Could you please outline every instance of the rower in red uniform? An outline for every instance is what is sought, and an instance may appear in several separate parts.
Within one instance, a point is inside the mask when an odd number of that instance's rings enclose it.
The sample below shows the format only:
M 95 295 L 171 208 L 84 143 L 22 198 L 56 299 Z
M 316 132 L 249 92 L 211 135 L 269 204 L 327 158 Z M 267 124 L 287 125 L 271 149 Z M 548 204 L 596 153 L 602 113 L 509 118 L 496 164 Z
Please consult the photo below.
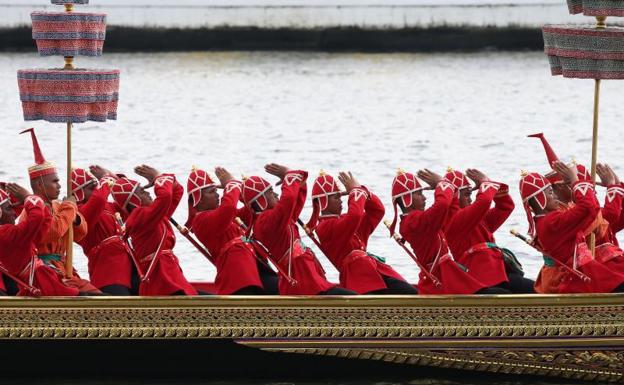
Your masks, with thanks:
M 42 199 L 36 195 L 32 195 L 25 189 L 18 185 L 10 183 L 5 186 L 7 191 L 0 189 L 0 263 L 13 275 L 29 285 L 39 289 L 41 296 L 79 296 L 79 289 L 66 286 L 55 271 L 45 265 L 37 258 L 36 249 L 37 240 L 49 229 L 52 218 Z M 15 226 L 16 214 L 9 198 L 9 193 L 18 200 L 23 207 L 25 214 L 19 224 Z M 18 295 L 28 296 L 33 295 L 27 288 L 18 285 Z
M 418 180 L 415 175 L 400 170 L 392 183 L 392 201 L 394 208 L 394 219 L 390 228 L 391 236 L 395 232 L 398 216 L 397 206 L 401 209 L 401 220 L 399 228 L 399 233 L 411 246 L 416 256 L 429 273 L 440 281 L 441 286 L 436 286 L 428 276 L 422 270 L 419 275 L 418 290 L 420 294 L 509 294 L 509 291 L 501 288 L 489 288 L 470 274 L 466 269 L 454 260 L 449 250 L 445 236 L 442 230 L 447 218 L 449 209 L 456 190 L 455 186 L 438 175 L 428 170 L 422 170 L 417 174 L 435 190 L 435 201 L 429 208 L 425 210 L 426 198 L 423 194 L 423 187 Z
M 91 283 L 108 295 L 124 295 L 128 296 L 137 293 L 132 288 L 133 267 L 129 248 L 123 238 L 122 229 L 115 216 L 117 211 L 115 205 L 108 201 L 111 188 L 117 178 L 111 173 L 98 166 L 90 166 L 91 172 L 79 168 L 72 171 L 72 191 L 78 202 L 78 209 L 87 222 L 89 230 L 85 237 L 78 242 L 88 259 L 88 270 Z
M 316 179 L 312 189 L 313 209 L 312 217 L 307 225 L 308 231 L 316 231 L 322 250 L 339 272 L 341 286 L 361 294 L 418 294 L 417 290 L 381 258 L 373 254 L 367 252 L 368 239 L 383 218 L 385 210 L 381 200 L 367 188 L 363 186 L 349 173 L 341 172 L 338 178 L 345 187 L 349 196 L 347 214 L 342 214 L 341 192 L 333 176 L 323 173 Z
M 465 266 L 474 277 L 488 287 L 499 286 L 514 293 L 534 293 L 534 282 L 524 277 L 513 253 L 498 246 L 495 242 L 493 233 L 502 225 L 514 209 L 514 204 L 508 192 L 508 186 L 502 183 L 494 182 L 477 169 L 468 169 L 465 175 L 458 171 L 449 170 L 445 177 L 460 191 L 456 196 L 459 209 L 453 212 L 445 226 L 445 234 L 450 248 L 459 263 Z M 471 188 L 468 178 L 474 181 L 478 189 L 478 193 L 474 202 L 471 201 Z M 509 259 L 507 265 L 516 266 L 515 270 L 506 267 L 505 258 Z M 494 201 L 494 207 L 491 206 Z
M 225 190 L 220 203 L 217 187 L 205 170 L 194 169 L 190 174 L 187 185 L 187 192 L 189 196 L 189 219 L 186 225 L 197 237 L 215 259 L 217 271 L 215 282 L 217 295 L 251 295 L 278 294 L 277 281 L 277 275 L 268 267 L 267 262 L 257 257 L 254 248 L 247 239 L 241 226 L 236 223 L 235 219 L 241 216 L 246 217 L 243 212 L 250 210 L 246 207 L 237 210 L 237 205 L 242 192 L 242 183 L 234 179 L 232 175 L 225 169 L 221 167 L 217 167 L 214 172 Z
M 624 292 L 624 274 L 610 268 L 593 258 L 585 240 L 585 231 L 597 219 L 600 208 L 591 182 L 579 180 L 575 164 L 569 167 L 560 161 L 554 161 L 552 167 L 571 188 L 575 205 L 567 210 L 560 210 L 561 204 L 555 196 L 551 185 L 545 177 L 536 173 L 524 175 L 520 182 L 520 191 L 529 223 L 529 232 L 535 243 L 546 255 L 564 264 L 570 269 L 577 270 L 589 277 L 591 281 L 587 282 L 567 270 L 562 270 L 563 275 L 558 289 L 558 293 L 581 293 Z
M 135 173 L 148 179 L 149 185 L 153 185 L 156 198 L 152 201 L 150 194 L 141 187 L 138 182 L 124 177 L 117 179 L 112 189 L 113 198 L 120 208 L 127 211 L 128 217 L 126 223 L 126 236 L 131 239 L 135 255 L 145 276 L 139 286 L 139 294 L 151 296 L 162 295 L 197 295 L 197 292 L 184 276 L 177 257 L 173 252 L 176 239 L 169 220 L 179 203 L 184 193 L 183 188 L 177 181 L 173 174 L 163 174 L 149 166 L 143 165 L 135 168 Z
M 624 189 L 617 176 L 608 165 L 598 164 L 597 173 L 601 180 L 601 185 L 607 187 L 607 191 L 604 206 L 600 211 L 595 221 L 590 224 L 583 234 L 589 237 L 594 232 L 596 239 L 596 258 L 600 261 L 609 263 L 610 267 L 624 272 L 624 251 L 620 248 L 616 235 L 622 212 L 622 195 L 624 195 Z M 540 293 L 556 293 L 560 285 L 562 276 L 561 268 L 553 263 L 549 256 L 544 256 L 544 265 L 539 272 L 535 287 L 536 291 Z M 551 184 L 556 197 L 561 203 L 560 210 L 566 210 L 574 206 L 571 189 L 568 184 L 563 181 L 559 174 L 554 171 L 551 171 L 544 176 Z M 529 135 L 529 137 L 539 138 L 543 146 L 550 169 L 553 163 L 560 160 L 542 133 Z M 582 165 L 577 164 L 577 175 L 580 181 L 591 181 L 591 175 L 588 169 Z
M 296 223 L 305 203 L 307 190 L 306 181 L 308 175 L 306 171 L 296 170 L 290 170 L 286 167 L 275 164 L 269 164 L 264 167 L 267 172 L 280 178 L 282 182 L 282 193 L 280 199 L 273 191 L 270 183 L 258 176 L 252 176 L 245 180 L 243 190 L 243 199 L 245 204 L 252 209 L 254 214 L 248 230 L 254 241 L 258 241 L 265 246 L 283 270 L 292 278 L 298 282 L 294 286 L 280 275 L 279 282 L 279 292 L 283 295 L 339 295 L 356 294 L 355 292 L 345 289 L 327 281 L 324 270 L 311 249 L 308 248 L 302 243 Z
M 66 285 L 77 288 L 81 293 L 87 293 L 98 295 L 102 292 L 94 286 L 87 280 L 80 278 L 74 268 L 71 278 L 66 273 L 66 262 L 70 225 L 73 229 L 73 239 L 77 242 L 83 239 L 87 232 L 87 223 L 78 210 L 75 199 L 72 195 L 61 202 L 56 201 L 60 194 L 60 187 L 59 178 L 54 164 L 45 160 L 38 143 L 33 128 L 21 132 L 23 133 L 30 132 L 36 164 L 28 168 L 32 192 L 42 198 L 52 218 L 48 231 L 44 233 L 37 240 L 38 259 L 56 271 Z M 20 220 L 27 214 L 22 213 Z

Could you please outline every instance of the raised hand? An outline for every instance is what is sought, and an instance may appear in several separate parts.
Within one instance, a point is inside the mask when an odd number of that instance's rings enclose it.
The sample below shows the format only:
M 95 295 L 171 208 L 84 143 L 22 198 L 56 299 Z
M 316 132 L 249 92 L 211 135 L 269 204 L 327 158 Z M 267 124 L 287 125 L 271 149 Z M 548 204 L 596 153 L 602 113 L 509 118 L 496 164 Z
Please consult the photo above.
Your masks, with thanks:
M 338 176 L 339 181 L 343 184 L 347 192 L 349 192 L 355 188 L 360 187 L 361 187 L 360 183 L 357 180 L 352 174 L 351 172 L 340 172 Z
M 22 203 L 23 203 L 25 199 L 30 193 L 28 190 L 21 186 L 17 184 L 13 183 L 6 183 L 6 189 L 8 193 L 12 195 Z
M 598 163 L 596 166 L 596 172 L 600 179 L 600 181 L 599 185 L 601 185 L 607 187 L 611 185 L 615 184 L 615 176 L 611 169 L 606 165 L 604 164 Z
M 466 176 L 474 182 L 476 188 L 480 187 L 481 183 L 488 181 L 489 181 L 489 178 L 484 173 L 479 170 L 475 169 L 467 169 L 466 172 Z
M 428 184 L 431 188 L 435 188 L 439 182 L 443 179 L 440 175 L 435 173 L 428 169 L 424 169 L 417 172 L 417 176 Z
M 279 178 L 279 179 L 283 179 L 288 171 L 289 171 L 289 168 L 285 166 L 274 163 L 270 163 L 270 164 L 265 165 L 265 170 L 266 172 Z
M 563 162 L 558 160 L 553 162 L 552 165 L 553 170 L 559 174 L 563 178 L 564 182 L 569 184 L 573 184 L 578 181 L 577 168 L 575 164 L 572 164 L 570 167 Z
M 89 170 L 95 177 L 95 178 L 99 180 L 105 176 L 110 175 L 114 175 L 109 170 L 102 167 L 98 165 L 91 165 L 90 167 L 89 165 Z
M 147 179 L 148 183 L 144 188 L 148 188 L 154 185 L 154 181 L 161 173 L 153 167 L 146 165 L 143 164 L 134 168 L 135 173 L 138 175 L 143 177 Z
M 234 180 L 234 177 L 225 168 L 221 167 L 216 167 L 215 170 L 215 174 L 218 179 L 219 179 L 221 186 L 225 187 L 225 186 L 229 181 Z
M 611 165 L 605 164 L 604 164 L 608 169 L 610 171 L 614 178 L 614 184 L 615 184 L 619 185 L 621 182 L 618 176 L 610 166 Z

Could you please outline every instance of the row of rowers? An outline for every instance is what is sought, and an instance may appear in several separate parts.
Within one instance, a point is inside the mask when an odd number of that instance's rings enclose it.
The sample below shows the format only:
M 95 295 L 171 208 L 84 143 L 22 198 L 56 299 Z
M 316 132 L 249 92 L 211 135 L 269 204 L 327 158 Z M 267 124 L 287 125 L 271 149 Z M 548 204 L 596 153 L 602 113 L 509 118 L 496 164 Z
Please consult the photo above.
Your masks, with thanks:
M 44 159 L 31 129 L 36 165 L 29 169 L 32 193 L 13 183 L 4 183 L 0 192 L 0 260 L 5 292 L 21 295 L 122 295 L 271 294 L 295 295 L 404 294 L 472 294 L 621 292 L 624 288 L 624 257 L 614 234 L 624 227 L 622 210 L 623 188 L 614 172 L 606 164 L 598 167 L 601 184 L 608 187 L 602 209 L 585 168 L 561 163 L 542 136 L 552 170 L 546 177 L 534 172 L 522 176 L 520 190 L 530 227 L 528 242 L 544 255 L 544 264 L 536 282 L 525 278 L 520 264 L 512 252 L 497 245 L 493 234 L 513 212 L 514 204 L 506 184 L 490 180 L 479 170 L 449 171 L 444 177 L 424 169 L 415 175 L 400 171 L 392 182 L 393 224 L 387 223 L 389 230 L 420 267 L 419 281 L 412 285 L 381 258 L 367 251 L 367 241 L 384 216 L 384 206 L 377 196 L 348 173 L 340 173 L 337 178 L 344 187 L 343 193 L 334 177 L 321 173 L 312 186 L 313 216 L 303 227 L 339 272 L 339 283 L 330 283 L 314 252 L 302 243 L 297 223 L 307 196 L 307 172 L 269 163 L 264 171 L 280 179 L 281 195 L 277 195 L 268 181 L 256 175 L 237 182 L 225 168 L 215 168 L 216 182 L 204 170 L 192 170 L 187 183 L 189 214 L 186 233 L 217 267 L 215 284 L 191 284 L 185 277 L 173 249 L 176 240 L 170 218 L 185 193 L 175 176 L 142 164 L 133 171 L 148 181 L 145 187 L 123 175 L 115 175 L 100 166 L 72 170 L 73 197 L 59 202 L 60 186 L 55 167 Z M 80 278 L 66 263 L 66 246 L 71 226 L 75 242 L 82 247 L 88 259 L 89 281 Z M 434 189 L 434 202 L 427 209 L 423 189 Z M 598 244 L 593 254 L 588 246 L 593 236 Z M 349 199 L 346 213 L 342 212 L 342 197 Z M 153 185 L 155 199 L 145 190 Z M 474 201 L 470 198 L 473 190 L 477 191 Z

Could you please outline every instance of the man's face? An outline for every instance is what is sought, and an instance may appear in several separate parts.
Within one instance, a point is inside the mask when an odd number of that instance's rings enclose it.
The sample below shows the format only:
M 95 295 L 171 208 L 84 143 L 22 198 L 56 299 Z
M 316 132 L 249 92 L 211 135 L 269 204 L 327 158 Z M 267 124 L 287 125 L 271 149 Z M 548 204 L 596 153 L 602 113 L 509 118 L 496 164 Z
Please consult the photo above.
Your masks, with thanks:
M 426 206 L 426 196 L 424 195 L 422 190 L 420 190 L 412 193 L 412 208 L 415 210 L 424 211 L 424 210 Z
M 220 198 L 216 187 L 209 187 L 201 190 L 201 195 L 200 200 L 196 208 L 200 211 L 213 210 L 219 207 L 220 203 Z
M 463 208 L 469 206 L 472 202 L 471 193 L 472 195 L 472 190 L 469 186 L 468 188 L 464 188 L 460 190 L 459 195 L 459 204 L 460 208 Z
M 335 193 L 328 196 L 327 197 L 327 206 L 323 213 L 325 213 L 333 215 L 340 215 L 342 212 L 343 207 L 342 206 L 342 201 L 341 196 L 339 193 Z
M 546 202 L 545 211 L 554 211 L 560 208 L 561 206 L 561 202 L 558 198 L 552 186 L 548 186 L 544 191 L 546 198 Z
M 16 216 L 16 214 L 10 202 L 5 202 L 0 208 L 1 215 L 0 216 L 0 224 L 15 224 Z
M 274 192 L 272 188 L 270 188 L 267 192 L 263 193 L 267 201 L 267 209 L 271 209 L 275 207 L 279 200 L 279 198 L 278 194 Z
M 58 199 L 61 189 L 60 180 L 57 174 L 55 173 L 37 178 L 31 182 L 31 186 L 35 194 L 46 200 L 50 201 Z

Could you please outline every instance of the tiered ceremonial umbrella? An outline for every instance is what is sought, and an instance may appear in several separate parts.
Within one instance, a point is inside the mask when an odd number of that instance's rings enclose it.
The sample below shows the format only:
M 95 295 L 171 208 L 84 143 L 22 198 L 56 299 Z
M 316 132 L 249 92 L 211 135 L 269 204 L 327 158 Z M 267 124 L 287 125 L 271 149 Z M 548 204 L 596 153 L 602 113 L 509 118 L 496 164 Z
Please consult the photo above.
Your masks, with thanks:
M 612 0 L 567 0 L 569 11 L 573 14 L 583 13 L 588 16 L 596 16 L 596 25 L 547 25 L 543 27 L 545 50 L 549 60 L 552 74 L 572 78 L 595 79 L 591 169 L 591 176 L 594 183 L 596 179 L 596 173 L 600 83 L 602 79 L 624 79 L 624 28 L 618 27 L 607 27 L 605 19 L 609 16 L 624 16 L 624 1 Z M 591 239 L 592 254 L 595 248 L 595 237 L 592 232 Z
M 71 196 L 71 171 L 72 159 L 71 144 L 72 124 L 93 121 L 103 122 L 109 119 L 116 119 L 119 84 L 119 70 L 78 69 L 73 66 L 75 56 L 101 56 L 106 30 L 106 14 L 74 12 L 74 4 L 88 4 L 88 0 L 51 0 L 52 4 L 65 6 L 65 12 L 33 12 L 31 16 L 33 27 L 33 38 L 36 42 L 40 56 L 65 56 L 65 66 L 57 69 L 31 69 L 18 71 L 18 83 L 25 121 L 40 120 L 51 122 L 66 123 L 67 133 L 67 192 Z M 70 226 L 67 250 L 66 274 L 71 278 L 73 261 L 73 232 Z

